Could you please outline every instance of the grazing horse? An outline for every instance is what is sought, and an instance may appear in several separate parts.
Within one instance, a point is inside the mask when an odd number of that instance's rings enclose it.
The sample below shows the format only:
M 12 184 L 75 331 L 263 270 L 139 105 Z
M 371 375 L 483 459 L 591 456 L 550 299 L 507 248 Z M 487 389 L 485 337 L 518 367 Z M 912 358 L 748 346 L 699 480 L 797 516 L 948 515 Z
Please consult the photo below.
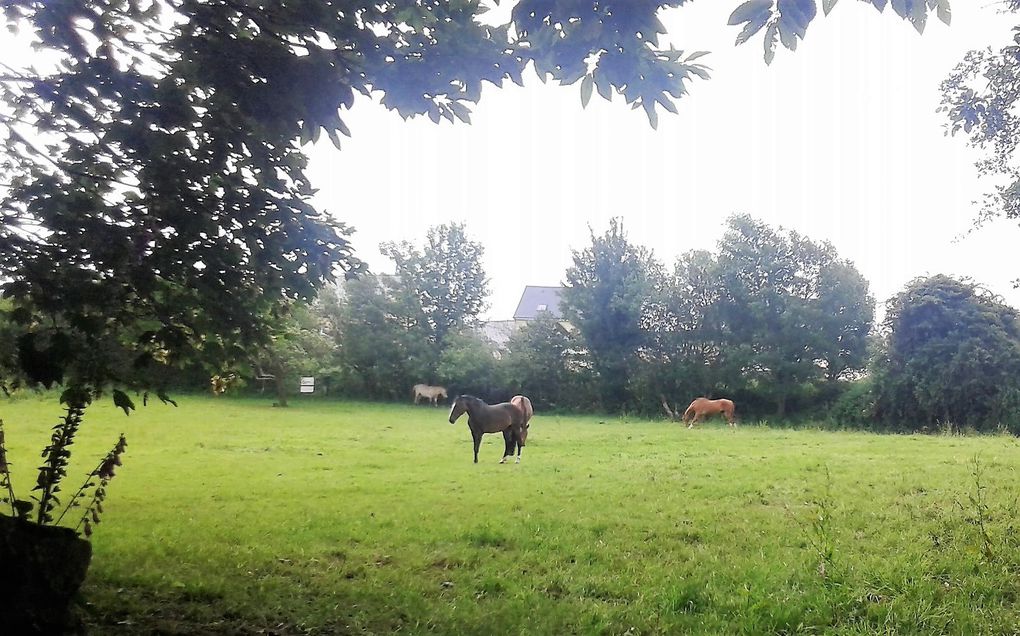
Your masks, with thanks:
M 522 412 L 515 406 L 509 403 L 489 405 L 478 398 L 468 395 L 461 395 L 456 398 L 451 408 L 449 422 L 453 425 L 457 419 L 466 412 L 468 416 L 468 425 L 473 437 L 474 451 L 474 463 L 478 463 L 478 452 L 483 434 L 503 432 L 505 444 L 505 451 L 500 463 L 504 463 L 512 455 L 514 446 L 518 446 L 517 462 L 520 462 L 519 447 L 524 444 L 518 444 L 523 418 Z
M 413 386 L 414 399 L 414 403 L 418 404 L 420 398 L 425 398 L 431 401 L 432 405 L 436 407 L 438 398 L 447 399 L 447 391 L 445 387 L 437 386 L 432 386 L 425 384 L 417 384 Z
M 525 446 L 529 430 L 529 424 L 530 420 L 533 416 L 534 412 L 530 399 L 522 395 L 516 395 L 510 399 L 510 404 L 518 408 L 522 416 L 520 434 L 518 441 L 518 463 L 519 461 L 520 448 Z
M 693 427 L 696 422 L 703 417 L 709 417 L 718 413 L 724 414 L 728 422 L 730 427 L 735 427 L 734 410 L 734 404 L 731 400 L 725 399 L 710 400 L 704 397 L 700 397 L 695 399 L 685 411 L 683 417 L 683 421 L 687 422 L 690 417 L 689 429 Z

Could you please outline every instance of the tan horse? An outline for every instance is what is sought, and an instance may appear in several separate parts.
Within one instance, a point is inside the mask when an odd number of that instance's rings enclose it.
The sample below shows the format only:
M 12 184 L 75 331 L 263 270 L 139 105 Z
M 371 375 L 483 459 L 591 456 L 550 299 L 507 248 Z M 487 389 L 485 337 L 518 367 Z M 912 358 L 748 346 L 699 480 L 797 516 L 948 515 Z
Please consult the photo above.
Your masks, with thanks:
M 533 417 L 534 411 L 530 399 L 522 395 L 516 395 L 510 399 L 510 404 L 516 407 L 520 411 L 522 416 L 518 448 L 518 463 L 520 448 L 524 446 L 528 435 L 530 419 Z
M 690 421 L 688 428 L 693 428 L 694 424 L 704 417 L 708 417 L 720 413 L 724 414 L 730 426 L 735 428 L 734 409 L 734 404 L 731 400 L 725 399 L 710 400 L 704 397 L 700 397 L 695 399 L 685 411 L 683 417 L 684 422 Z
M 433 406 L 437 406 L 438 398 L 447 399 L 447 391 L 445 387 L 422 384 L 417 384 L 413 386 L 414 399 L 414 403 L 418 404 L 420 398 L 424 398 L 430 401 Z

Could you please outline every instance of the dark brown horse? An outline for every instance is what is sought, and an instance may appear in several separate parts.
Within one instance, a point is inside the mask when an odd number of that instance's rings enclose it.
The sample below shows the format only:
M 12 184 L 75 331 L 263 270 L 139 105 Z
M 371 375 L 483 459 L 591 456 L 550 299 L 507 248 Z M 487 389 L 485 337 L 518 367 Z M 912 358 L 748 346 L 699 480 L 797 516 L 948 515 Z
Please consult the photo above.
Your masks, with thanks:
M 730 427 L 735 427 L 734 408 L 734 404 L 731 400 L 725 399 L 710 400 L 703 397 L 699 397 L 692 401 L 683 416 L 683 421 L 686 422 L 690 419 L 690 423 L 688 428 L 693 428 L 694 424 L 704 417 L 709 417 L 720 412 L 726 417 Z
M 474 451 L 474 463 L 478 463 L 478 452 L 483 434 L 503 432 L 505 444 L 505 451 L 500 463 L 505 463 L 508 457 L 512 456 L 514 447 L 518 449 L 518 463 L 520 459 L 520 447 L 524 445 L 519 442 L 521 434 L 523 415 L 521 410 L 509 403 L 502 403 L 494 405 L 488 405 L 480 399 L 469 395 L 460 395 L 455 399 L 450 412 L 449 421 L 452 425 L 465 412 L 468 416 L 468 425 L 473 437 Z

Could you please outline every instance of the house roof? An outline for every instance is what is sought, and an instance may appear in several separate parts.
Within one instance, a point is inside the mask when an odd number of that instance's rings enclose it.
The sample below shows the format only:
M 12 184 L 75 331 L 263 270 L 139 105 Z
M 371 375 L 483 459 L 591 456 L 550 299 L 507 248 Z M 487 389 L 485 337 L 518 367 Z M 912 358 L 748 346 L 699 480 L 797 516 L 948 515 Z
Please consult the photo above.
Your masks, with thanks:
M 489 321 L 485 322 L 480 325 L 480 334 L 500 349 L 505 348 L 510 339 L 519 326 L 514 320 L 503 320 L 501 321 Z
M 564 288 L 560 286 L 529 286 L 525 288 L 513 317 L 517 320 L 532 320 L 538 317 L 539 312 L 547 310 L 553 319 L 562 319 L 563 315 L 561 305 L 561 294 Z

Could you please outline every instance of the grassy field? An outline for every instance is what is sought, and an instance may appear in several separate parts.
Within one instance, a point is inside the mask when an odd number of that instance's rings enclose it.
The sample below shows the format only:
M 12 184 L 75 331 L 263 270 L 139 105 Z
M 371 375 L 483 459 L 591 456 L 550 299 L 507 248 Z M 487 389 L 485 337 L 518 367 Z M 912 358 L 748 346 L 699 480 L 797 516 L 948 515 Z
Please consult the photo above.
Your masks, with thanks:
M 503 439 L 486 435 L 478 466 L 471 463 L 471 437 L 463 420 L 450 427 L 446 409 L 342 402 L 301 402 L 280 410 L 263 401 L 185 397 L 177 409 L 156 403 L 126 417 L 106 401 L 89 410 L 67 484 L 75 487 L 124 430 L 129 441 L 125 464 L 111 484 L 103 521 L 95 530 L 93 563 L 83 591 L 89 622 L 96 633 L 371 633 L 512 634 L 1016 633 L 1020 624 L 1020 514 L 1017 510 L 1018 441 L 1010 437 L 897 436 L 744 426 L 734 431 L 714 422 L 692 431 L 664 422 L 537 414 L 522 464 L 498 465 Z M 57 411 L 54 400 L 0 400 L 16 487 L 25 497 Z

